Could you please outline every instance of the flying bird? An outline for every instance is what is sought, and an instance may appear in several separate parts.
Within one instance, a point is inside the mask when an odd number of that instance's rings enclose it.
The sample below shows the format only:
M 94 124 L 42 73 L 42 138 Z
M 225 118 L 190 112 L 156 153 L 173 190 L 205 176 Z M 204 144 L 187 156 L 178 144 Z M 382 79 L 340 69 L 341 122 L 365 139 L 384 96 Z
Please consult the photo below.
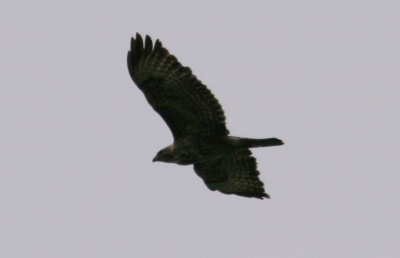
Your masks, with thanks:
M 146 36 L 144 42 L 142 36 L 137 33 L 135 38 L 131 38 L 131 44 L 127 59 L 128 70 L 133 81 L 144 94 L 148 102 L 152 107 L 165 121 L 172 133 L 174 140 L 172 144 L 160 150 L 154 158 L 153 162 L 158 161 L 183 165 L 194 165 L 194 170 L 210 190 L 216 190 L 225 194 L 234 194 L 240 196 L 257 198 L 262 199 L 271 197 L 264 191 L 264 186 L 260 179 L 256 161 L 249 148 L 276 146 L 283 145 L 282 141 L 276 138 L 260 139 L 254 139 L 230 136 L 226 127 L 224 111 L 218 101 L 211 92 L 192 72 L 190 68 L 182 66 L 175 56 L 170 54 L 168 50 L 163 47 L 160 41 L 156 40 L 154 46 L 151 37 Z

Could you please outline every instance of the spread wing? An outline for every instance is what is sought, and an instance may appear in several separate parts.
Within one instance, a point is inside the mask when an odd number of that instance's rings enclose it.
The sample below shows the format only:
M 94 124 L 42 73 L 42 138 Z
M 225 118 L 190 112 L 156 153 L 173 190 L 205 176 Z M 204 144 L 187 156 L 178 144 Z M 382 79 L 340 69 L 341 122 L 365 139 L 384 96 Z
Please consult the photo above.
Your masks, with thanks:
M 213 191 L 217 190 L 226 194 L 233 194 L 246 197 L 252 197 L 261 199 L 266 198 L 270 198 L 268 194 L 266 194 L 262 183 L 259 178 L 259 171 L 257 171 L 257 166 L 256 159 L 251 156 L 251 151 L 247 149 L 248 150 L 240 150 L 235 152 L 231 155 L 201 163 L 194 163 L 194 169 L 198 176 L 202 178 L 209 189 Z
M 139 34 L 136 34 L 136 39 L 132 38 L 131 43 L 131 48 L 128 54 L 127 60 L 129 73 L 134 82 L 144 94 L 147 100 L 156 112 L 160 114 L 169 127 L 173 135 L 175 140 L 183 137 L 202 136 L 224 136 L 229 134 L 225 124 L 225 117 L 221 106 L 218 101 L 210 91 L 193 74 L 189 67 L 183 67 L 174 56 L 169 54 L 168 50 L 164 48 L 159 40 L 155 41 L 154 47 L 150 37 L 146 35 L 145 43 Z

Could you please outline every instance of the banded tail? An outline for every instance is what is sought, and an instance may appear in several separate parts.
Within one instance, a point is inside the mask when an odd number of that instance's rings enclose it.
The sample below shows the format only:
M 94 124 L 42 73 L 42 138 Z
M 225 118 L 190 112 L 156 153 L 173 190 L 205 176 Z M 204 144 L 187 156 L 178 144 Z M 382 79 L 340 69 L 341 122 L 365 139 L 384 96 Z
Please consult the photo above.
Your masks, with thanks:
M 242 148 L 253 148 L 262 147 L 279 146 L 284 144 L 281 140 L 276 138 L 259 139 L 255 139 L 236 137 L 230 137 L 232 143 L 236 146 L 238 146 Z

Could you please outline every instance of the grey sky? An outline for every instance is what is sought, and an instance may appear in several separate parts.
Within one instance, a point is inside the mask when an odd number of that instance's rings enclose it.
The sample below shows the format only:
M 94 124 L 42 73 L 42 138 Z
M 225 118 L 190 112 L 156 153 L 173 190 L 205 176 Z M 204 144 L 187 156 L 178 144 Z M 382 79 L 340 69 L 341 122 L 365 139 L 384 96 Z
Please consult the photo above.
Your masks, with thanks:
M 399 194 L 400 112 L 400 40 L 399 1 L 196 1 L 129 1 L 35 1 L 29 2 L 3 1 L 0 10 L 0 93 L 0 257 L 69 257 L 386 257 L 400 257 Z M 210 192 L 191 167 L 151 162 L 157 151 L 172 142 L 172 136 L 164 122 L 151 108 L 129 77 L 125 60 L 131 38 L 136 32 L 156 38 L 213 91 L 225 110 L 231 135 L 259 138 L 277 137 L 285 141 L 285 146 L 255 150 L 262 179 L 272 199 L 262 201 Z

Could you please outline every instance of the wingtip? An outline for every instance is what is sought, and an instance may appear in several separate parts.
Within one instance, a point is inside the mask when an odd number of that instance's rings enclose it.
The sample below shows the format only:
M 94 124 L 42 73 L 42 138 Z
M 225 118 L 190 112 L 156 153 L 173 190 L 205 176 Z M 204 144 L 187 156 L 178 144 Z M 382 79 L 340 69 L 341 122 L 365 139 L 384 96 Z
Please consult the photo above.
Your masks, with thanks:
M 135 47 L 135 38 L 131 37 L 130 48 L 131 51 L 134 51 Z
M 128 51 L 127 54 L 127 64 L 129 73 L 132 79 L 133 81 L 134 79 L 134 67 L 132 58 L 132 54 L 131 51 Z
M 152 40 L 150 36 L 148 35 L 146 35 L 145 38 L 145 40 L 150 40 L 151 41 Z
M 157 52 L 161 50 L 162 48 L 162 44 L 160 40 L 158 38 L 155 42 L 154 47 L 154 51 Z
M 270 197 L 267 193 L 263 193 L 259 195 L 252 196 L 250 197 L 256 198 L 261 200 L 268 199 L 272 199 Z
M 271 199 L 269 195 L 268 194 L 264 192 L 264 193 L 257 192 L 237 193 L 226 193 L 225 191 L 225 194 L 233 194 L 238 196 L 250 198 L 254 198 L 262 200 L 265 198 L 267 199 Z M 223 191 L 222 193 L 224 193 Z

